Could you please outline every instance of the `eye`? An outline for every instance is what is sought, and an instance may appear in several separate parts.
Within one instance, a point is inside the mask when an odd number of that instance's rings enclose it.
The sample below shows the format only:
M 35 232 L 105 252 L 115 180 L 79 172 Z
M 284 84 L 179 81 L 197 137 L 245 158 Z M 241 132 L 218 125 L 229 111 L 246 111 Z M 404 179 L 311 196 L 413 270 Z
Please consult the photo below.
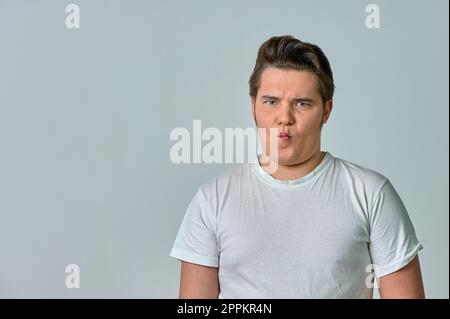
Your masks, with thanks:
M 296 107 L 297 106 L 301 108 L 304 108 L 308 106 L 310 106 L 310 104 L 304 101 L 299 101 L 296 103 Z
M 264 100 L 263 103 L 264 104 L 270 105 L 271 106 L 275 105 L 277 101 L 275 100 Z

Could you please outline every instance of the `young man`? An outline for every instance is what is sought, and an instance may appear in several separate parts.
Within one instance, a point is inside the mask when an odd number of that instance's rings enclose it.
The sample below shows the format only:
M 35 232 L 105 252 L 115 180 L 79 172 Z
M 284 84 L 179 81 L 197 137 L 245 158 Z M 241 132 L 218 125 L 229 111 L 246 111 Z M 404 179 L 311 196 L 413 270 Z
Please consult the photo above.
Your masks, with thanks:
M 272 138 L 278 139 L 277 170 L 269 174 L 260 156 L 255 162 L 238 165 L 201 185 L 188 207 L 170 255 L 182 261 L 179 298 L 372 298 L 371 275 L 377 278 L 381 298 L 424 298 L 424 292 L 417 252 L 422 248 L 404 205 L 390 181 L 382 174 L 336 157 L 320 148 L 321 130 L 331 114 L 334 88 L 332 72 L 327 58 L 318 46 L 303 42 L 290 36 L 271 37 L 259 49 L 255 67 L 249 81 L 253 117 L 258 128 L 266 128 L 268 142 Z M 270 136 L 270 128 L 278 129 L 279 134 Z

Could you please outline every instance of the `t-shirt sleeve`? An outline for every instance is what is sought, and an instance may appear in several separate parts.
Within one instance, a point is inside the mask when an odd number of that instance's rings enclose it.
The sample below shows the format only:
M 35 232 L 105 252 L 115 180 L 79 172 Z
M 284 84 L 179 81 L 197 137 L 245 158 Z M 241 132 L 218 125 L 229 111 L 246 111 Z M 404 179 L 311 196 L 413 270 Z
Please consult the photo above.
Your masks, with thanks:
M 417 255 L 419 250 L 423 248 L 421 243 L 417 239 L 414 228 L 407 211 L 400 197 L 393 186 L 387 178 L 384 183 L 374 202 L 370 211 L 370 234 L 369 249 L 372 260 L 375 277 L 382 277 L 398 270 L 407 265 Z
M 216 234 L 216 218 L 211 206 L 208 202 L 204 190 L 200 187 L 190 202 L 186 211 L 171 251 L 170 256 L 180 260 L 211 267 L 218 267 L 219 263 L 219 255 Z

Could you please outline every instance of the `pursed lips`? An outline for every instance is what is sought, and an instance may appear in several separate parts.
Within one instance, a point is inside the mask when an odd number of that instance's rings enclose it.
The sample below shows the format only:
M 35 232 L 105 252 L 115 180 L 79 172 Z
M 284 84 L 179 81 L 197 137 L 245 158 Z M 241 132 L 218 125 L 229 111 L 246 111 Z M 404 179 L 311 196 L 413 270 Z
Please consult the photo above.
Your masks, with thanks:
M 287 140 L 291 137 L 289 133 L 287 132 L 283 132 L 279 133 L 278 137 L 282 140 Z

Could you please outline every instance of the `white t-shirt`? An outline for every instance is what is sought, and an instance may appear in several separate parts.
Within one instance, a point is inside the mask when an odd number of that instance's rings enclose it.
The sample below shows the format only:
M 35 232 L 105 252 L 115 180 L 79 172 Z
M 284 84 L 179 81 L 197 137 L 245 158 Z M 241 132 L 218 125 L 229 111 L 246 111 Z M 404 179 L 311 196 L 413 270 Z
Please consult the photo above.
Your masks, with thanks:
M 264 171 L 256 159 L 251 163 L 239 164 L 202 184 L 189 204 L 169 256 L 188 262 L 219 268 L 220 298 L 372 298 L 372 289 L 368 288 L 373 277 L 382 277 L 403 267 L 411 261 L 422 247 L 417 238 L 405 206 L 390 181 L 380 173 L 333 156 L 329 151 L 315 169 L 303 177 L 295 180 L 283 181 L 276 179 Z

